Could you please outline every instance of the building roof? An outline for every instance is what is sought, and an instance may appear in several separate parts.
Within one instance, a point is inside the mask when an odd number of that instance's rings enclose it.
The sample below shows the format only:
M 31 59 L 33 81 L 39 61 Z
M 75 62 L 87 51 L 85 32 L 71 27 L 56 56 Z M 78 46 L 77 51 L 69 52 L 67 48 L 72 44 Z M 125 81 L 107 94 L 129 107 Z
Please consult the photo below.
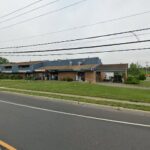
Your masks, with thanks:
M 92 57 L 94 58 L 88 58 L 72 59 L 63 60 L 51 61 L 45 62 L 43 63 L 43 67 L 40 68 L 35 70 L 36 71 L 43 71 L 47 70 L 50 71 L 74 71 L 89 70 L 94 69 L 97 65 L 101 64 L 101 60 L 97 57 Z
M 97 64 L 102 64 L 100 59 L 98 57 L 95 57 L 91 58 L 87 58 L 73 59 L 62 60 L 50 61 L 44 63 L 44 66 L 68 66 L 72 65 L 72 66 L 76 65 L 80 65 L 78 64 L 82 65 Z
M 20 62 L 14 63 L 17 65 L 31 65 L 41 63 L 44 61 L 30 61 L 28 62 Z
M 88 65 L 77 65 L 63 66 L 52 66 L 42 67 L 38 69 L 34 70 L 37 72 L 43 72 L 47 70 L 50 72 L 53 71 L 86 71 L 84 70 L 89 71 L 94 70 L 97 66 L 97 64 L 92 64 Z
M 42 72 L 46 71 L 46 70 L 51 72 L 56 71 L 90 71 L 97 70 L 95 71 L 106 72 L 123 72 L 127 70 L 128 68 L 128 64 L 107 64 L 103 65 L 101 61 L 98 57 L 92 57 L 94 58 L 89 58 L 71 59 L 64 60 L 48 61 L 36 61 L 22 62 L 14 63 L 4 64 L 0 65 L 0 68 L 7 66 L 17 66 L 26 65 L 30 65 L 41 64 L 33 70 L 32 71 L 38 72 Z M 4 69 L 3 71 L 5 71 Z
M 1 64 L 0 66 L 8 66 L 21 65 L 31 65 L 41 63 L 44 61 L 30 61 L 28 62 L 14 62 L 6 64 Z
M 92 57 L 94 58 L 88 58 L 72 59 L 61 60 L 49 61 L 37 61 L 21 62 L 12 62 L 8 64 L 1 64 L 0 66 L 6 66 L 21 65 L 31 65 L 41 63 L 43 63 L 43 66 L 66 66 L 73 65 L 77 65 L 81 64 L 81 65 L 96 64 L 101 64 L 101 60 L 97 57 Z
M 126 71 L 128 68 L 128 64 L 103 64 L 105 65 L 102 64 L 98 66 L 97 69 L 97 70 L 105 72 L 114 72 L 117 71 L 115 72 L 119 71 L 117 72 L 121 71 L 119 72 Z

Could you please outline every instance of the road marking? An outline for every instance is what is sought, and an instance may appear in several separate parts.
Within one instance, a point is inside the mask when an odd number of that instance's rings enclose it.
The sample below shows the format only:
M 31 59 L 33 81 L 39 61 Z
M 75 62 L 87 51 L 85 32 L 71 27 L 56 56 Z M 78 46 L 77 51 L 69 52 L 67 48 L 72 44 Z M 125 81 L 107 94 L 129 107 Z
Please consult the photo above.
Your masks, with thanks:
M 17 150 L 15 148 L 2 141 L 0 141 L 0 146 L 3 146 L 1 147 L 7 150 Z
M 37 107 L 27 105 L 15 103 L 7 101 L 1 100 L 0 99 L 0 103 L 3 103 L 16 106 L 21 107 L 32 109 L 37 110 L 49 112 L 60 114 L 71 116 L 83 118 L 95 120 L 109 122 L 121 124 L 130 125 L 134 126 L 145 127 L 150 128 L 150 125 L 148 124 L 142 124 L 129 122 L 114 120 L 102 118 L 95 117 L 83 115 L 75 114 L 76 113 L 71 113 L 60 111 L 59 111 L 48 109 Z

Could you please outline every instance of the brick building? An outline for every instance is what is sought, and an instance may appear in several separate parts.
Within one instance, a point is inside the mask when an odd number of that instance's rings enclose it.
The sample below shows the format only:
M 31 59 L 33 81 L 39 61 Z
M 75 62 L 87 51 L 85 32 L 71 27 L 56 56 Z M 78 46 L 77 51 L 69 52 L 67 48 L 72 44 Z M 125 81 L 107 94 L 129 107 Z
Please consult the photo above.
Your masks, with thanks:
M 17 74 L 23 77 L 31 76 L 38 80 L 67 80 L 67 79 L 75 81 L 80 81 L 93 82 L 91 83 L 103 81 L 105 78 L 105 72 L 119 72 L 124 80 L 126 80 L 127 76 L 127 72 L 128 64 L 116 64 L 104 65 L 98 57 L 94 57 L 95 58 L 70 59 L 66 60 L 48 61 L 36 61 L 26 62 L 16 63 L 6 64 L 0 65 L 0 73 L 3 74 Z

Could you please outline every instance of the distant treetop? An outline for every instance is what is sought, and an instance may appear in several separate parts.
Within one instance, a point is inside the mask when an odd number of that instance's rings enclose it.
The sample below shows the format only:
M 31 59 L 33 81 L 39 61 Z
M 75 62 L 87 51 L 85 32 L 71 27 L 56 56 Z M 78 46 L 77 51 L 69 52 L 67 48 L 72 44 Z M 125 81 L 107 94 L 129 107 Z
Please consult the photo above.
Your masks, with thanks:
M 5 64 L 9 63 L 8 59 L 1 57 L 0 58 L 0 64 Z

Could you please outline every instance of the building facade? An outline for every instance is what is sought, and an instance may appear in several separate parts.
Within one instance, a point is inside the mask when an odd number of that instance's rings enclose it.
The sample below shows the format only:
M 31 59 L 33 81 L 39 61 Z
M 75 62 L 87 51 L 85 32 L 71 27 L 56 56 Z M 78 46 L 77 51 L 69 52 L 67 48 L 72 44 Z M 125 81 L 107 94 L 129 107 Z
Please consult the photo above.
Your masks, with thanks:
M 126 81 L 127 75 L 128 64 L 116 64 L 104 65 L 98 57 L 94 57 L 92 58 L 72 59 L 67 60 L 47 61 L 35 61 L 29 62 L 13 63 L 0 65 L 0 73 L 3 74 L 17 74 L 21 76 L 23 78 L 30 76 L 31 76 L 36 80 L 64 80 L 83 81 L 95 83 L 96 82 L 104 81 L 106 77 L 106 73 L 104 72 L 110 72 L 119 73 L 122 79 Z

